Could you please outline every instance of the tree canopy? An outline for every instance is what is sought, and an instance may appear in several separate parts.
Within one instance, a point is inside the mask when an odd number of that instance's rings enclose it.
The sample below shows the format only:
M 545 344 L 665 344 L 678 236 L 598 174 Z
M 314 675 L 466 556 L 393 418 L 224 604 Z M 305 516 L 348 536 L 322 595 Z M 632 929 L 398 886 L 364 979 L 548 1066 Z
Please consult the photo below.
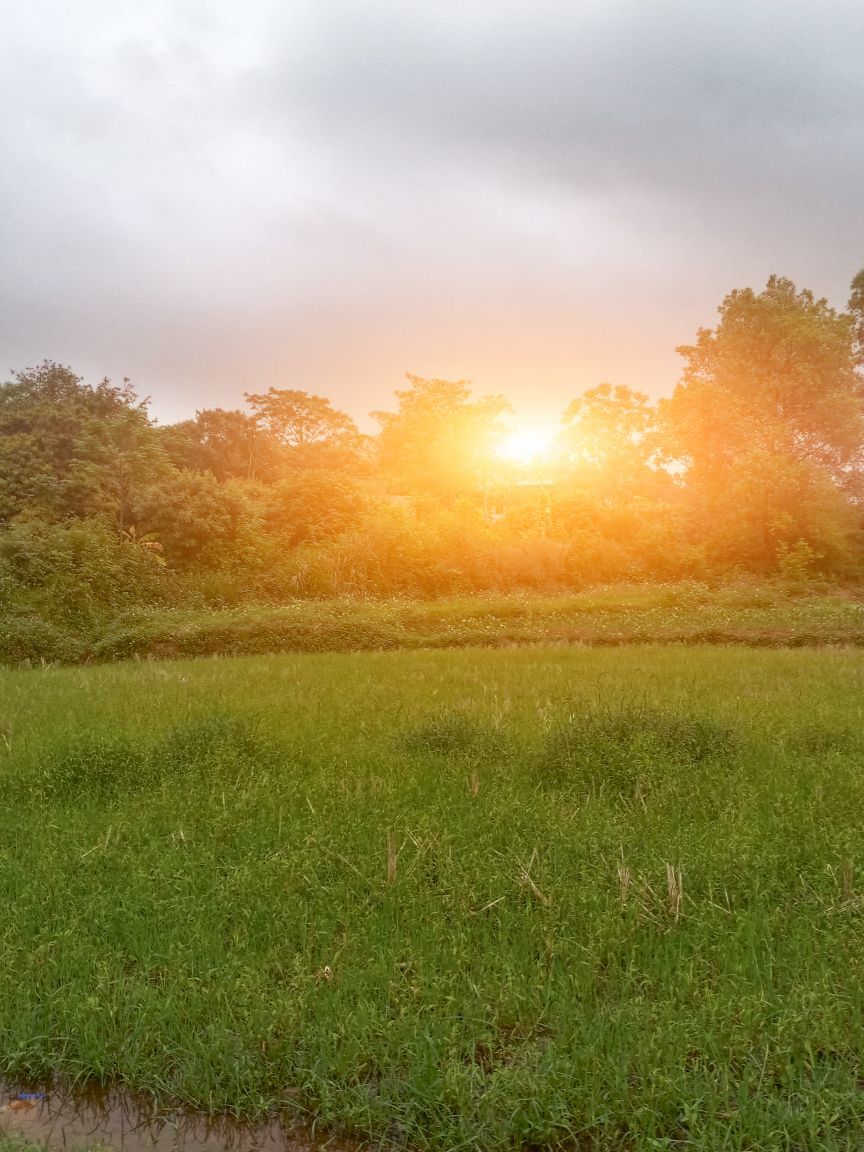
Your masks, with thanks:
M 495 447 L 504 434 L 502 418 L 512 408 L 501 396 L 490 396 L 474 400 L 467 381 L 452 382 L 407 374 L 409 388 L 395 392 L 398 404 L 397 412 L 381 411 L 372 413 L 381 426 L 378 442 L 378 457 L 383 471 L 407 492 L 450 496 L 478 489 L 483 475 L 493 460 Z
M 845 580 L 864 579 L 864 271 L 855 276 L 845 313 L 782 277 L 771 277 L 763 290 L 736 289 L 720 303 L 717 323 L 680 348 L 684 369 L 672 393 L 658 401 L 629 385 L 604 383 L 573 397 L 563 410 L 558 441 L 537 466 L 500 455 L 512 410 L 500 395 L 475 395 L 468 381 L 408 376 L 391 409 L 372 413 L 380 431 L 366 435 L 325 397 L 298 389 L 275 387 L 248 393 L 246 411 L 209 408 L 175 425 L 157 425 L 128 381 L 90 385 L 64 365 L 46 361 L 0 384 L 0 604 L 30 605 L 62 586 L 64 611 L 71 611 L 79 588 L 81 611 L 97 610 L 99 560 L 113 584 L 105 602 L 135 604 L 138 580 L 143 604 L 164 596 L 213 603 L 344 593 L 440 593 L 515 588 L 559 589 L 598 580 L 716 578 L 735 573 L 808 572 Z M 68 567 L 77 563 L 90 574 L 76 585 Z
M 849 496 L 859 492 L 864 448 L 864 411 L 860 378 L 855 367 L 854 325 L 849 315 L 839 313 L 807 290 L 798 290 L 790 280 L 772 276 L 761 294 L 749 289 L 732 291 L 719 307 L 720 321 L 715 329 L 700 329 L 695 343 L 678 348 L 685 362 L 682 380 L 660 410 L 666 456 L 686 465 L 686 489 L 695 520 L 711 527 L 723 550 L 739 554 L 744 562 L 770 569 L 781 543 L 789 543 L 790 534 L 821 549 L 837 538 L 838 524 L 846 523 L 850 530 L 858 514 Z
M 122 529 L 134 514 L 136 493 L 163 475 L 168 462 L 154 436 L 144 402 L 138 400 L 127 380 L 118 387 L 105 380 L 90 388 L 67 367 L 46 360 L 36 368 L 16 373 L 11 382 L 0 388 L 0 523 L 21 516 L 32 518 L 105 517 Z

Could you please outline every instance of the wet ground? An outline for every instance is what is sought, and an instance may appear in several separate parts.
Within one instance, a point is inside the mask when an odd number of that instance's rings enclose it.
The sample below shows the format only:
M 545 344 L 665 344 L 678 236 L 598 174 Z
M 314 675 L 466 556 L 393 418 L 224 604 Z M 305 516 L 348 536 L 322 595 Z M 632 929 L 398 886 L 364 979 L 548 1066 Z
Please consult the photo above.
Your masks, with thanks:
M 52 1149 L 84 1150 L 95 1146 L 122 1152 L 297 1152 L 358 1152 L 361 1144 L 318 1136 L 311 1130 L 287 1129 L 278 1122 L 255 1126 L 241 1123 L 229 1117 L 207 1117 L 193 1113 L 160 1109 L 143 1099 L 112 1093 L 84 1098 L 56 1090 L 22 1092 L 0 1082 L 0 1134 L 17 1136 Z

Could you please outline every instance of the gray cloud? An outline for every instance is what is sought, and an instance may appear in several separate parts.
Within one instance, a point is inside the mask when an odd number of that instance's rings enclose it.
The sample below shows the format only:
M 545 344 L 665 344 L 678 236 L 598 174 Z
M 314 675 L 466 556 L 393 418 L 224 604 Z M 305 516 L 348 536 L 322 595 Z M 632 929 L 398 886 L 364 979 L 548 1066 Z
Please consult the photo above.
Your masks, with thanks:
M 842 305 L 848 280 L 864 259 L 864 69 L 864 9 L 856 2 L 645 0 L 466 0 L 428 5 L 399 0 L 252 0 L 244 6 L 171 0 L 6 0 L 0 44 L 0 233 L 0 357 L 5 368 L 57 357 L 90 374 L 129 375 L 166 419 L 208 404 L 237 404 L 243 389 L 281 383 L 325 392 L 357 416 L 385 404 L 405 371 L 473 378 L 479 391 L 505 391 L 518 405 L 560 410 L 573 393 L 606 378 L 658 391 L 670 388 L 678 371 L 673 347 L 708 322 L 726 290 L 783 271 Z

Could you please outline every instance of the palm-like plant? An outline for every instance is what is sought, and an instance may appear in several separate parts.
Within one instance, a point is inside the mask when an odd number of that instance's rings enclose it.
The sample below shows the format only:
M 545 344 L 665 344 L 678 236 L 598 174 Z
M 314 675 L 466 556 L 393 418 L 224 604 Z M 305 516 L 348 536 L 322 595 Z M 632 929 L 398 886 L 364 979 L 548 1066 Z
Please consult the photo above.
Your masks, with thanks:
M 164 547 L 156 538 L 156 534 L 152 532 L 139 534 L 135 525 L 131 525 L 123 530 L 123 538 L 132 544 L 146 551 L 157 564 L 164 566 L 167 562 L 164 554 Z

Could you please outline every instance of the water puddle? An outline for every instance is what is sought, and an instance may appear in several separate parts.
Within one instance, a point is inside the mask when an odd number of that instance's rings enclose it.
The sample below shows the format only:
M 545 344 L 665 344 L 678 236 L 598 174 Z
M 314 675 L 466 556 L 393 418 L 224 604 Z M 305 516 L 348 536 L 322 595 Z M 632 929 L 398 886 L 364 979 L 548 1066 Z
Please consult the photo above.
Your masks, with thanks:
M 278 1122 L 259 1125 L 243 1124 L 229 1117 L 210 1117 L 181 1110 L 158 1109 L 143 1099 L 119 1093 L 109 1093 L 84 1097 L 59 1091 L 23 1092 L 0 1082 L 0 1135 L 15 1136 L 50 1149 L 65 1149 L 76 1152 L 96 1146 L 118 1152 L 357 1152 L 363 1145 L 343 1139 L 327 1139 L 301 1129 L 290 1129 Z

